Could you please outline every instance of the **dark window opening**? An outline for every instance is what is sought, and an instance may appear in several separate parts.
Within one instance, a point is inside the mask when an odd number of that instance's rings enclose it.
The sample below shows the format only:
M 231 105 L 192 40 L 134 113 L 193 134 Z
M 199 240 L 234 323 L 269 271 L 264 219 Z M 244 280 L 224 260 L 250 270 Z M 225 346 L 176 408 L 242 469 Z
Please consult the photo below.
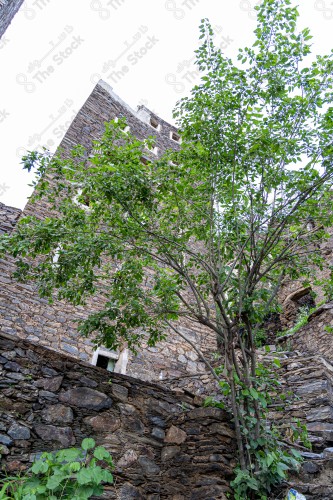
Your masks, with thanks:
M 114 369 L 116 361 L 115 359 L 107 357 L 108 356 L 98 355 L 96 365 L 97 366 L 107 370 L 108 371 L 114 371 Z
M 174 132 L 172 132 L 171 135 L 171 139 L 177 142 L 180 142 L 180 136 Z
M 150 162 L 149 161 L 146 157 L 142 157 L 140 158 L 141 164 L 142 162 L 145 166 L 146 165 Z
M 159 124 L 156 118 L 152 117 L 150 119 L 150 124 L 153 128 L 158 129 L 159 129 Z
M 316 304 L 311 292 L 308 292 L 308 293 L 299 298 L 298 300 L 294 301 L 297 304 L 299 312 L 302 308 L 302 310 L 306 310 L 308 311 L 313 308 L 316 307 Z
M 90 199 L 88 195 L 86 194 L 81 194 L 78 198 L 78 202 L 88 207 L 90 206 Z

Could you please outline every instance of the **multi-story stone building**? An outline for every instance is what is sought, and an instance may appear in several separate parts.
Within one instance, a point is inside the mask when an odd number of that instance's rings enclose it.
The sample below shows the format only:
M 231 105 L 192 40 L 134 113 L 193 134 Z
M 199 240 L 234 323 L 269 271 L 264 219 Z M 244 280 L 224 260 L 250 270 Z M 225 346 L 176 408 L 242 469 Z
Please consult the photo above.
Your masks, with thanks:
M 125 373 L 144 380 L 157 380 L 181 377 L 182 382 L 197 392 L 203 392 L 209 378 L 205 370 L 205 366 L 196 353 L 186 342 L 170 330 L 167 340 L 149 348 L 143 335 L 142 347 L 136 356 L 125 348 L 119 352 L 109 351 L 102 346 L 95 350 L 91 339 L 82 338 L 78 333 L 76 320 L 83 319 L 101 306 L 101 296 L 91 297 L 86 306 L 75 307 L 67 303 L 56 301 L 50 305 L 45 299 L 41 299 L 33 285 L 19 283 L 11 278 L 15 265 L 12 259 L 0 261 L 0 301 L 1 331 L 27 339 L 60 352 L 70 354 L 80 359 L 116 372 Z M 176 128 L 163 120 L 144 106 L 140 106 L 137 111 L 133 110 L 118 97 L 106 83 L 100 81 L 80 110 L 59 146 L 66 155 L 76 144 L 82 144 L 89 151 L 92 147 L 92 141 L 101 137 L 104 130 L 104 123 L 116 118 L 124 117 L 132 133 L 141 141 L 153 134 L 156 138 L 156 146 L 151 154 L 158 155 L 167 149 L 179 147 L 179 136 Z M 43 218 L 51 214 L 46 201 L 39 201 L 33 204 L 29 201 L 21 214 L 19 210 L 4 206 L 0 207 L 1 224 L 0 230 L 10 232 L 19 218 L 26 215 L 33 215 Z M 184 320 L 180 326 L 182 333 L 186 335 L 204 352 L 212 353 L 217 350 L 215 337 L 198 326 L 197 330 L 189 327 Z

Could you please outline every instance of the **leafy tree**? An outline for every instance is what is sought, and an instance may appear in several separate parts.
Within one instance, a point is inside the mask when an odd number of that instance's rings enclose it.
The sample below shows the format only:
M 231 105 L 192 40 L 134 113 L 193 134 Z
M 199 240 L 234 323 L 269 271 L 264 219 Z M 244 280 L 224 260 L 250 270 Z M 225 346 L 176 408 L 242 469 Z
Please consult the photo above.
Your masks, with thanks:
M 188 341 L 204 361 L 230 402 L 234 420 L 239 456 L 239 470 L 234 483 L 237 498 L 264 498 L 271 485 L 285 477 L 285 470 L 296 461 L 277 444 L 277 434 L 266 429 L 267 383 L 269 376 L 257 361 L 255 338 L 267 313 L 277 308 L 276 297 L 284 276 L 308 282 L 314 265 L 322 266 L 322 259 L 316 241 L 327 236 L 323 228 L 333 223 L 331 211 L 333 100 L 332 85 L 332 54 L 317 57 L 307 66 L 304 61 L 311 51 L 309 29 L 298 31 L 296 25 L 298 13 L 289 0 L 264 0 L 258 11 L 258 20 L 253 47 L 239 49 L 238 62 L 233 62 L 214 46 L 212 27 L 206 19 L 200 26 L 202 44 L 196 52 L 196 62 L 203 75 L 201 83 L 176 105 L 175 113 L 183 140 L 179 152 L 169 152 L 155 161 L 141 162 L 146 146 L 124 131 L 124 122 L 107 124 L 103 138 L 95 143 L 89 158 L 83 148 L 77 148 L 69 159 L 57 154 L 53 159 L 33 153 L 24 159 L 26 169 L 37 165 L 38 178 L 34 200 L 46 197 L 58 216 L 41 220 L 26 216 L 12 236 L 2 238 L 2 248 L 18 258 L 18 278 L 36 280 L 42 296 L 67 300 L 81 305 L 88 296 L 97 292 L 105 295 L 104 309 L 90 316 L 79 328 L 83 335 L 97 334 L 97 341 L 115 349 L 122 339 L 133 349 L 140 344 L 142 327 L 148 334 L 151 346 L 164 337 L 168 328 L 184 337 L 177 325 L 182 318 L 205 327 L 208 335 L 216 335 L 225 361 L 218 373 L 194 343 Z M 28 254 L 33 257 L 44 255 L 37 267 L 23 258 Z M 56 264 L 51 260 L 57 250 L 59 258 Z

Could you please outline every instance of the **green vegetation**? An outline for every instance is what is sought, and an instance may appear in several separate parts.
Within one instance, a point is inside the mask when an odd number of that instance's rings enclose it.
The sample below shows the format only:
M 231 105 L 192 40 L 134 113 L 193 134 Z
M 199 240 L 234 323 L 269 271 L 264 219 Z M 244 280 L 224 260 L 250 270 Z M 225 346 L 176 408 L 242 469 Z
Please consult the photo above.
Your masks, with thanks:
M 238 499 L 266 499 L 272 485 L 284 479 L 288 467 L 296 467 L 298 457 L 280 444 L 274 430 L 268 428 L 266 416 L 268 400 L 264 370 L 258 363 L 256 342 L 268 314 L 276 309 L 276 297 L 284 277 L 310 281 L 314 266 L 322 266 L 322 257 L 317 250 L 317 241 L 328 237 L 323 227 L 333 225 L 331 186 L 333 177 L 333 53 L 318 57 L 308 64 L 306 60 L 311 50 L 309 29 L 297 29 L 298 12 L 289 0 L 264 0 L 258 9 L 258 19 L 253 46 L 240 49 L 235 63 L 214 46 L 214 33 L 208 20 L 204 19 L 200 27 L 201 44 L 196 53 L 196 64 L 202 75 L 201 83 L 193 88 L 191 95 L 180 100 L 175 110 L 183 142 L 178 152 L 171 151 L 152 161 L 140 161 L 154 142 L 154 137 L 144 143 L 124 131 L 124 121 L 107 123 L 103 138 L 95 142 L 92 154 L 80 146 L 67 158 L 59 154 L 52 158 L 33 152 L 23 159 L 25 169 L 36 168 L 38 176 L 34 200 L 45 199 L 57 214 L 43 220 L 30 216 L 22 220 L 12 236 L 0 236 L 0 252 L 8 252 L 17 258 L 17 279 L 36 281 L 41 296 L 83 305 L 91 294 L 104 293 L 105 307 L 82 323 L 79 330 L 82 335 L 95 335 L 96 342 L 114 349 L 124 342 L 134 351 L 141 343 L 143 329 L 148 336 L 150 346 L 166 338 L 170 330 L 189 343 L 219 383 L 232 411 L 235 428 L 239 464 L 233 485 Z M 198 346 L 185 336 L 179 326 L 183 318 L 196 329 L 199 324 L 216 337 L 223 357 L 223 367 L 216 373 Z M 38 258 L 39 266 L 26 257 Z M 316 229 L 308 231 L 309 219 Z M 57 265 L 52 261 L 56 252 L 58 256 Z
M 104 490 L 102 483 L 113 483 L 113 477 L 109 470 L 101 467 L 98 463 L 104 463 L 109 469 L 113 469 L 112 458 L 105 448 L 100 446 L 95 447 L 95 440 L 86 437 L 81 444 L 81 449 L 74 448 L 61 450 L 55 453 L 44 452 L 26 473 L 13 477 L 6 477 L 3 481 L 0 493 L 0 500 L 85 500 L 90 498 L 94 495 L 101 495 Z
M 296 322 L 292 327 L 286 330 L 277 333 L 278 338 L 279 337 L 284 336 L 291 336 L 298 332 L 301 328 L 307 324 L 308 320 L 309 317 L 318 309 L 321 304 L 321 303 L 314 307 L 309 309 L 309 308 L 305 306 L 300 308 Z

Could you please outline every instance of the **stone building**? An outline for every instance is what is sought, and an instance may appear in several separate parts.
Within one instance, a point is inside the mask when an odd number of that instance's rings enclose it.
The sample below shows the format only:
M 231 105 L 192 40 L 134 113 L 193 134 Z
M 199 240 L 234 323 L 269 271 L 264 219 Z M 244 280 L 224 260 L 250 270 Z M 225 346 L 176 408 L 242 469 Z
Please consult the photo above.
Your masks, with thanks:
M 1 332 L 16 335 L 63 353 L 68 354 L 101 367 L 145 380 L 176 379 L 181 386 L 185 384 L 195 392 L 203 392 L 210 379 L 205 370 L 205 366 L 196 353 L 185 341 L 172 332 L 168 332 L 168 340 L 150 348 L 143 337 L 142 347 L 136 357 L 125 348 L 122 352 L 114 352 L 101 347 L 95 350 L 92 341 L 78 336 L 76 319 L 85 319 L 88 312 L 97 311 L 101 298 L 96 296 L 90 298 L 86 307 L 81 306 L 75 307 L 63 302 L 55 302 L 51 305 L 46 300 L 39 297 L 33 285 L 19 283 L 10 277 L 15 266 L 12 259 L 0 261 L 0 298 Z M 59 147 L 66 155 L 76 144 L 82 144 L 89 151 L 92 147 L 92 141 L 98 139 L 104 131 L 104 123 L 116 118 L 125 117 L 131 131 L 140 141 L 151 135 L 157 136 L 154 151 L 146 154 L 158 155 L 167 149 L 179 147 L 179 136 L 176 128 L 163 120 L 144 106 L 135 111 L 122 101 L 105 82 L 100 81 L 91 94 L 75 118 Z M 10 232 L 19 218 L 26 215 L 34 215 L 43 218 L 50 214 L 50 209 L 43 200 L 32 204 L 28 202 L 22 213 L 16 209 L 0 205 L 0 231 Z M 183 322 L 180 326 L 182 332 L 204 352 L 216 352 L 217 347 L 215 338 L 198 326 L 197 331 Z
M 13 18 L 18 11 L 22 4 L 24 0 L 0 0 L 0 39 L 11 22 Z

